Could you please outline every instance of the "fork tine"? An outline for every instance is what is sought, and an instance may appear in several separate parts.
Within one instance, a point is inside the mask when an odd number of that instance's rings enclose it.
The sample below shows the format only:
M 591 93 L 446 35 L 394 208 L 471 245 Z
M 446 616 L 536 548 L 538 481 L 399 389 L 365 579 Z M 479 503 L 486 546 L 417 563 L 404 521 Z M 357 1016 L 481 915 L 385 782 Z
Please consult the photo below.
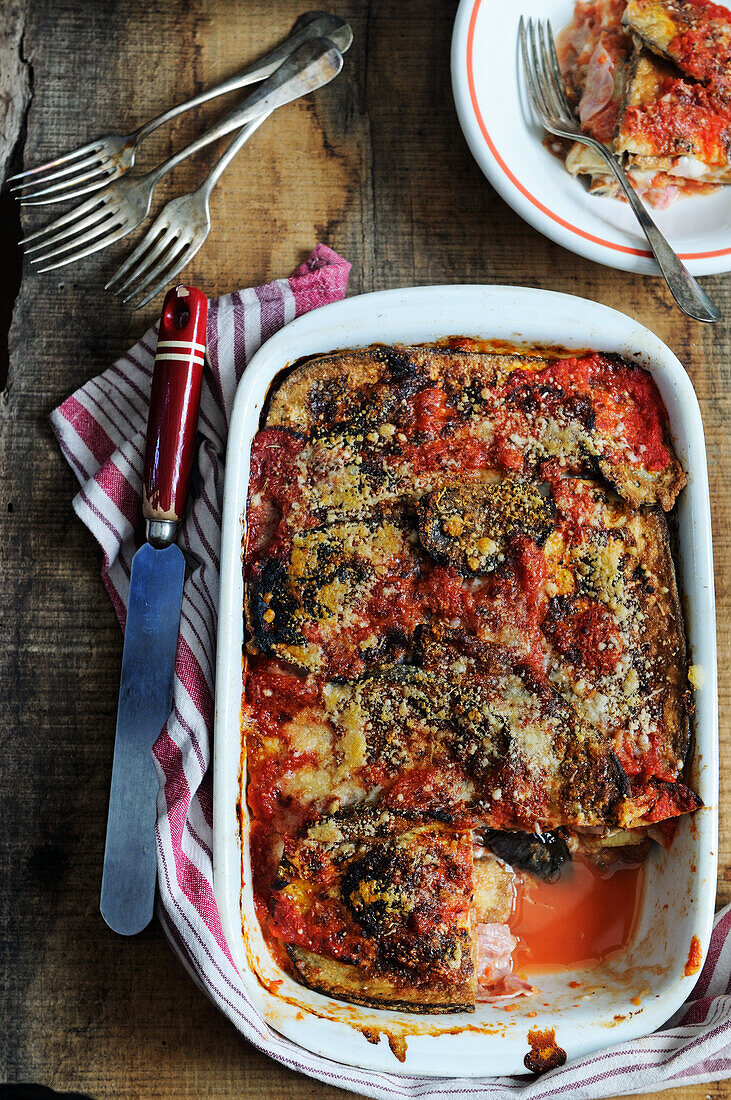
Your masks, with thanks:
M 542 106 L 544 115 L 548 118 L 553 113 L 553 109 L 547 94 L 545 83 L 541 68 L 536 38 L 536 32 L 534 20 L 530 18 L 528 23 L 531 55 L 531 61 L 535 84 L 537 88 Z
M 102 200 L 100 196 L 94 196 L 84 203 L 58 218 L 49 224 L 21 239 L 19 243 L 23 245 L 44 235 L 49 232 L 52 232 L 88 213 L 102 204 Z
M 103 289 L 108 290 L 132 268 L 150 248 L 160 233 L 160 228 L 156 221 L 150 228 L 130 254 L 126 258 L 105 285 Z M 130 280 L 126 279 L 114 293 L 120 293 Z
M 98 220 L 82 235 L 72 237 L 51 251 L 45 252 L 31 257 L 31 264 L 41 263 L 81 245 L 98 237 L 100 233 L 105 232 L 113 225 L 120 224 L 116 211 L 106 211 L 102 218 Z
M 131 230 L 129 226 L 125 223 L 120 226 L 116 223 L 118 227 L 113 230 L 100 240 L 96 241 L 84 249 L 64 258 L 56 263 L 38 269 L 39 272 L 45 272 L 74 262 L 107 247 L 126 236 Z
M 27 256 L 37 251 L 51 246 L 78 232 L 90 228 L 104 220 L 109 215 L 109 210 L 106 204 L 99 204 L 88 216 L 65 227 L 50 237 L 38 242 L 25 250 Z
M 527 36 L 525 20 L 521 14 L 519 22 L 519 39 L 524 73 L 529 94 L 532 102 L 533 100 L 533 87 L 532 76 L 528 53 Z
M 45 205 L 77 198 L 92 191 L 97 190 L 109 183 L 120 174 L 118 166 L 110 168 L 101 167 L 78 178 L 62 182 L 29 194 L 17 196 L 22 205 Z M 76 185 L 89 181 L 82 188 Z M 77 190 L 69 190 L 75 186 Z
M 546 89 L 546 94 L 554 116 L 560 118 L 563 111 L 563 105 L 556 84 L 555 75 L 549 60 L 545 26 L 543 20 L 537 20 L 537 34 L 540 52 L 541 72 Z
M 528 38 L 527 30 L 524 18 L 521 15 L 519 26 L 519 34 L 524 71 L 529 98 L 534 111 L 543 122 L 543 106 L 539 94 L 534 75 L 529 53 Z
M 12 182 L 28 176 L 32 176 L 40 174 L 63 164 L 67 163 L 76 158 L 95 151 L 100 152 L 104 146 L 104 141 L 96 140 L 67 154 L 38 166 L 13 175 L 8 178 L 6 182 Z
M 159 276 L 170 267 L 189 243 L 189 239 L 183 240 L 177 238 L 171 247 L 153 267 L 143 272 L 142 280 L 122 299 L 127 302 L 133 297 L 141 293 Z
M 574 110 L 568 100 L 565 90 L 565 84 L 561 70 L 556 50 L 555 39 L 552 28 L 551 21 L 547 19 L 547 36 L 550 62 L 554 77 L 556 86 L 559 92 L 562 105 L 568 117 L 574 119 Z
M 187 249 L 185 249 L 183 253 L 178 255 L 172 267 L 168 269 L 163 277 L 146 295 L 143 299 L 134 306 L 135 311 L 141 308 L 149 302 L 155 297 L 170 283 L 174 280 L 178 273 L 182 270 L 198 251 L 204 242 L 205 238 L 197 242 L 191 242 Z
M 50 173 L 41 179 L 30 179 L 17 183 L 9 189 L 13 193 L 32 186 L 48 183 L 55 179 L 60 179 L 74 174 L 85 168 L 95 165 L 100 165 L 105 162 L 100 159 L 99 155 L 95 153 L 69 166 Z
M 128 259 L 136 264 L 121 284 L 116 288 L 115 293 L 120 295 L 130 288 L 130 296 L 134 295 L 137 291 L 132 285 L 140 278 L 144 277 L 156 261 L 175 240 L 176 232 L 169 226 L 163 227 L 156 224 L 151 227 L 149 232 Z M 149 244 L 146 243 L 149 236 Z

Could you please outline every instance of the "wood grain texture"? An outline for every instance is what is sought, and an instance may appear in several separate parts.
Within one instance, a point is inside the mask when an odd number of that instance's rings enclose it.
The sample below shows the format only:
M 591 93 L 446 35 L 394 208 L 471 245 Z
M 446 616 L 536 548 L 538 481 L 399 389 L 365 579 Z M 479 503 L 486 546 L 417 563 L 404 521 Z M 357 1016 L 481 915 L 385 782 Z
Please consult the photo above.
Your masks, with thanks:
M 23 39 L 25 27 L 26 3 L 22 0 L 5 0 L 2 9 L 3 30 L 0 39 L 0 180 L 5 177 L 9 160 L 20 137 L 30 96 L 29 70 L 24 57 Z
M 194 987 L 156 926 L 131 942 L 118 939 L 100 920 L 98 901 L 122 639 L 99 577 L 100 553 L 69 507 L 76 485 L 51 435 L 46 416 L 57 403 L 127 348 L 156 316 L 159 300 L 135 316 L 101 287 L 131 245 L 127 242 L 82 264 L 40 277 L 26 268 L 9 336 L 10 380 L 0 399 L 0 738 L 0 875 L 0 1073 L 5 1081 L 32 1081 L 101 1098 L 267 1097 L 300 1098 L 347 1096 L 285 1070 L 250 1047 Z M 579 294 L 626 311 L 659 334 L 687 366 L 700 397 L 708 443 L 714 527 L 719 640 L 722 773 L 719 904 L 731 901 L 731 717 L 731 527 L 726 516 L 731 490 L 731 279 L 716 276 L 704 283 L 728 320 L 715 328 L 702 328 L 682 318 L 661 281 L 619 273 L 572 256 L 525 225 L 489 187 L 469 155 L 452 105 L 448 47 L 456 4 L 449 0 L 334 0 L 328 7 L 350 18 L 356 38 L 340 78 L 309 101 L 290 105 L 262 126 L 228 171 L 213 198 L 213 231 L 185 276 L 212 295 L 288 273 L 320 238 L 353 261 L 350 293 L 412 284 L 470 282 L 523 284 Z M 25 162 L 30 165 L 103 132 L 124 130 L 237 69 L 278 41 L 308 4 L 302 0 L 5 0 L 2 8 L 25 20 L 22 44 L 10 38 L 11 19 L 0 19 L 0 54 L 7 45 L 33 97 L 26 117 Z M 179 146 L 230 105 L 218 102 L 158 132 L 143 151 L 142 168 Z M 216 150 L 184 163 L 158 190 L 155 206 L 196 184 Z M 720 1100 L 731 1095 L 726 1083 L 667 1091 L 671 1100 Z M 43 221 L 34 211 L 23 218 L 27 229 Z

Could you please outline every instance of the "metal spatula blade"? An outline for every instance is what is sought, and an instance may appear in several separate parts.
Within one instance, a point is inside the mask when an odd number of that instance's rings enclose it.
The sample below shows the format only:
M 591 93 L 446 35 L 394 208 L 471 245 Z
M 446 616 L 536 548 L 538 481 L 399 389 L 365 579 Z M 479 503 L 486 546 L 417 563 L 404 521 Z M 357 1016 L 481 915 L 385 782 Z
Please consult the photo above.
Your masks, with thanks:
M 153 916 L 156 878 L 155 826 L 158 780 L 151 754 L 152 747 L 171 711 L 174 673 L 185 568 L 184 557 L 176 544 L 160 551 L 145 543 L 133 558 L 124 645 L 100 907 L 105 922 L 121 935 L 133 935 L 145 928 Z

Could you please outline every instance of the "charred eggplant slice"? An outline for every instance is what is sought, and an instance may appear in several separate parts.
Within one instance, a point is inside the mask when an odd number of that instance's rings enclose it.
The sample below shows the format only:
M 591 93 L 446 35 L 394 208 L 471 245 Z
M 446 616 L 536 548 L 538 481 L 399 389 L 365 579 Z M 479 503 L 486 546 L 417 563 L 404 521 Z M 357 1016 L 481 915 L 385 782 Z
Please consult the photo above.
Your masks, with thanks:
M 276 559 L 269 559 L 260 572 L 251 575 L 247 584 L 247 625 L 259 652 L 268 652 L 276 646 L 296 645 L 303 639 L 295 621 L 300 604 L 292 590 L 290 579 L 284 564 Z
M 350 863 L 344 875 L 341 890 L 342 898 L 356 920 L 367 935 L 380 937 L 399 930 L 405 926 L 415 903 L 414 889 L 418 882 L 418 875 L 412 862 L 393 843 L 373 847 L 362 857 Z
M 524 535 L 542 545 L 552 529 L 555 511 L 552 500 L 541 494 L 536 483 L 507 478 L 493 484 L 479 487 L 446 487 L 431 493 L 421 500 L 418 510 L 420 543 L 438 564 L 456 568 L 464 575 L 485 575 L 495 570 L 504 559 L 509 541 L 519 535 Z
M 559 832 L 548 832 L 540 834 L 517 831 L 504 831 L 487 829 L 481 832 L 482 843 L 495 855 L 514 868 L 532 874 L 545 881 L 554 881 L 558 876 L 562 865 L 571 859 L 570 851 L 565 841 Z

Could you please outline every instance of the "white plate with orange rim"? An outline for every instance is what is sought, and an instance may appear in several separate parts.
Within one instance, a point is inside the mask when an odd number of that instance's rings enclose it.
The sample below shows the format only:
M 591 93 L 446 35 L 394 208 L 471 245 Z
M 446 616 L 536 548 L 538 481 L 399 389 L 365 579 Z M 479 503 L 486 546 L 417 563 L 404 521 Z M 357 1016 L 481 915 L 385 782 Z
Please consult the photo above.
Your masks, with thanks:
M 492 185 L 517 213 L 547 237 L 566 248 L 589 259 L 618 269 L 645 274 L 660 274 L 643 234 L 626 203 L 589 194 L 584 183 L 568 174 L 563 165 L 543 144 L 543 132 L 528 107 L 518 49 L 518 24 L 521 15 L 550 19 L 555 34 L 571 20 L 575 0 L 461 0 L 454 25 L 451 64 L 453 91 L 460 123 L 474 158 Z M 731 271 L 731 186 L 723 186 L 714 194 L 680 198 L 667 211 L 651 210 L 652 216 L 694 276 Z
M 224 495 L 214 740 L 214 889 L 226 940 L 252 1004 L 271 1027 L 297 1044 L 334 1061 L 371 1070 L 441 1077 L 480 1077 L 524 1072 L 529 1030 L 555 1030 L 556 1043 L 573 1059 L 651 1032 L 663 1024 L 690 995 L 699 968 L 687 965 L 698 954 L 705 959 L 712 924 L 716 887 L 718 769 L 715 611 L 706 453 L 699 406 L 690 379 L 673 353 L 651 331 L 619 312 L 578 297 L 532 289 L 495 286 L 433 286 L 366 294 L 314 310 L 284 327 L 261 348 L 245 371 L 235 399 L 229 436 Z M 689 479 L 677 502 L 678 576 L 684 596 L 691 661 L 705 670 L 705 684 L 696 694 L 695 747 L 688 779 L 705 804 L 693 816 L 682 819 L 670 850 L 656 848 L 648 859 L 640 912 L 631 938 L 619 954 L 593 968 L 570 967 L 539 977 L 540 996 L 519 998 L 509 1012 L 499 1003 L 479 1003 L 475 1012 L 432 1017 L 348 1004 L 304 988 L 278 966 L 266 946 L 255 911 L 250 864 L 241 715 L 244 634 L 242 557 L 251 448 L 269 392 L 283 370 L 301 358 L 342 348 L 397 343 L 431 342 L 455 334 L 518 344 L 600 349 L 633 358 L 651 371 L 667 408 L 674 445 Z

